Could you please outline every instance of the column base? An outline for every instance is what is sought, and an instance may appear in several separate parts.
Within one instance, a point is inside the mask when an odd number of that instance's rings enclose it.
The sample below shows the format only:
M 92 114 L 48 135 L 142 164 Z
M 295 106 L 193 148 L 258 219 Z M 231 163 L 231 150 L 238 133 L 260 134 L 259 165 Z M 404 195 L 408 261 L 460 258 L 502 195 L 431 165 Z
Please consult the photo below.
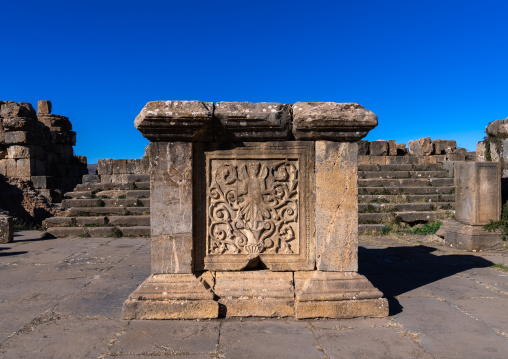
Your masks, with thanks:
M 216 272 L 216 281 L 213 291 L 218 296 L 221 307 L 221 316 L 230 317 L 247 317 L 251 316 L 262 317 L 290 317 L 294 316 L 294 295 L 293 272 L 273 272 L 266 270 L 259 271 L 229 272 Z
M 331 272 L 313 271 L 311 272 L 295 272 L 295 290 L 296 294 L 295 307 L 296 318 L 314 318 L 318 317 L 335 318 L 376 317 L 383 317 L 388 316 L 389 309 L 387 299 L 383 298 L 383 294 L 378 290 L 368 281 L 366 277 L 355 272 Z
M 193 274 L 159 274 L 157 275 L 152 275 L 143 282 L 129 297 L 124 303 L 122 315 L 123 319 L 181 319 L 218 318 L 219 305 L 214 299 L 214 295 L 206 286 L 206 284 Z

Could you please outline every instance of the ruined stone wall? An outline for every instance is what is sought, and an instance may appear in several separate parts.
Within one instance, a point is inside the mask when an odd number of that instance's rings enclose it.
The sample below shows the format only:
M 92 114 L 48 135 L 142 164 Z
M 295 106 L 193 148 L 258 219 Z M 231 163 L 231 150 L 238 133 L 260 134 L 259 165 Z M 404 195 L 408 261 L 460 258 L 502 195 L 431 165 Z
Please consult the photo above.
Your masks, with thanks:
M 502 174 L 502 178 L 508 178 L 508 118 L 501 120 L 496 120 L 489 123 L 485 130 L 486 135 L 483 141 L 478 142 L 477 147 L 477 162 L 496 162 L 501 163 Z
M 408 142 L 409 148 L 404 144 L 397 144 L 395 140 L 360 141 L 358 146 L 359 164 L 383 164 L 424 163 L 435 163 L 451 161 L 459 161 L 474 160 L 473 156 L 467 152 L 465 148 L 457 148 L 456 141 L 452 140 L 439 140 L 441 139 L 432 140 L 428 137 Z
M 97 165 L 96 174 L 90 174 L 83 176 L 83 183 L 89 184 L 98 183 L 102 183 L 107 184 L 111 183 L 124 184 L 132 182 L 148 180 L 149 176 L 149 158 L 146 157 L 141 159 L 99 159 Z
M 86 157 L 73 155 L 73 147 L 76 142 L 76 134 L 72 129 L 71 123 L 67 117 L 51 114 L 51 101 L 39 101 L 37 114 L 30 103 L 22 102 L 0 101 L 0 183 L 0 208 L 7 210 L 14 216 L 27 220 L 39 222 L 50 214 L 51 202 L 58 202 L 64 192 L 72 190 L 81 180 L 82 175 L 87 173 L 86 164 Z

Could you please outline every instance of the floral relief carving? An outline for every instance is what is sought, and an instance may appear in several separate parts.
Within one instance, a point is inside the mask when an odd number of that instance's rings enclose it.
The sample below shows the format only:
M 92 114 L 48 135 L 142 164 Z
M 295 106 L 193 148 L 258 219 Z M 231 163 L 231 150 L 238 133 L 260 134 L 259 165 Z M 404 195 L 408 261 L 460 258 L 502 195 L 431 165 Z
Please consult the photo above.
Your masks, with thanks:
M 298 161 L 285 159 L 246 160 L 211 159 L 208 177 L 207 204 L 207 253 L 212 254 L 245 254 L 254 255 L 262 253 L 277 254 L 297 254 L 299 250 L 298 240 Z

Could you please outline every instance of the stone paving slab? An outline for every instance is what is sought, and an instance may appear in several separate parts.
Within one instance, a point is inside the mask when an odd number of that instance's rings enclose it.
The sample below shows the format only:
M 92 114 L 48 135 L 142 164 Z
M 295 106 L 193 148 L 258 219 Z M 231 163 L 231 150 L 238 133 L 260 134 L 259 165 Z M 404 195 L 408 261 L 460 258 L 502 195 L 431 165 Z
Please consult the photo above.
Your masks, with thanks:
M 73 238 L 45 239 L 36 231 L 16 232 L 15 242 L 0 245 L 0 358 L 194 358 L 325 358 L 505 358 L 508 351 L 508 274 L 490 267 L 495 263 L 508 263 L 508 251 L 472 253 L 463 252 L 444 246 L 433 237 L 408 236 L 360 237 L 359 270 L 389 298 L 390 316 L 386 318 L 367 318 L 340 320 L 316 319 L 305 320 L 262 318 L 236 318 L 205 320 L 126 321 L 121 319 L 121 307 L 126 298 L 150 273 L 150 246 L 147 238 Z

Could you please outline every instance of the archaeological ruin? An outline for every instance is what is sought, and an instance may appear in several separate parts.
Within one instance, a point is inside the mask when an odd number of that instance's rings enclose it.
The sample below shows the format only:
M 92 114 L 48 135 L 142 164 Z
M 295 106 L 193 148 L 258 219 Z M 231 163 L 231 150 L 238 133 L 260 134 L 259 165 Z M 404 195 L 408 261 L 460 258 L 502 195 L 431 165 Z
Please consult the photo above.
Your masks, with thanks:
M 149 102 L 134 121 L 138 130 L 150 140 L 151 236 L 152 275 L 133 292 L 124 304 L 123 317 L 127 319 L 213 318 L 223 316 L 331 317 L 386 316 L 388 311 L 387 301 L 358 270 L 357 142 L 377 125 L 377 116 L 357 104 L 345 103 L 298 102 L 294 104 L 220 102 L 216 104 L 196 101 Z
M 506 248 L 501 229 L 487 229 L 483 227 L 501 219 L 508 188 L 508 119 L 493 121 L 487 126 L 485 139 L 478 143 L 476 154 L 457 147 L 456 141 L 424 138 L 400 145 L 393 140 L 366 141 L 362 140 L 377 124 L 377 115 L 359 105 L 351 103 L 299 102 L 292 105 L 273 103 L 174 101 L 149 102 L 135 119 L 135 126 L 150 142 L 142 159 L 99 159 L 94 173 L 88 173 L 86 157 L 73 155 L 76 136 L 68 117 L 51 114 L 51 101 L 39 101 L 36 112 L 29 103 L 0 102 L 0 243 L 13 242 L 13 225 L 18 222 L 41 224 L 49 237 L 151 237 L 151 275 L 124 301 L 123 318 L 143 319 L 209 318 L 247 316 L 309 318 L 314 317 L 342 318 L 364 316 L 380 317 L 388 314 L 387 300 L 358 270 L 358 234 L 385 234 L 394 229 L 402 231 L 438 221 L 443 223 L 438 233 L 445 245 L 469 251 Z
M 63 116 L 52 114 L 52 106 L 50 101 L 39 101 L 37 113 L 29 103 L 21 102 L 0 101 L 0 211 L 13 217 L 19 222 L 31 224 L 40 224 L 42 220 L 54 214 L 53 204 L 61 201 L 64 193 L 71 190 L 82 180 L 82 176 L 87 173 L 86 156 L 74 156 L 73 147 L 76 142 L 76 135 L 68 118 Z

